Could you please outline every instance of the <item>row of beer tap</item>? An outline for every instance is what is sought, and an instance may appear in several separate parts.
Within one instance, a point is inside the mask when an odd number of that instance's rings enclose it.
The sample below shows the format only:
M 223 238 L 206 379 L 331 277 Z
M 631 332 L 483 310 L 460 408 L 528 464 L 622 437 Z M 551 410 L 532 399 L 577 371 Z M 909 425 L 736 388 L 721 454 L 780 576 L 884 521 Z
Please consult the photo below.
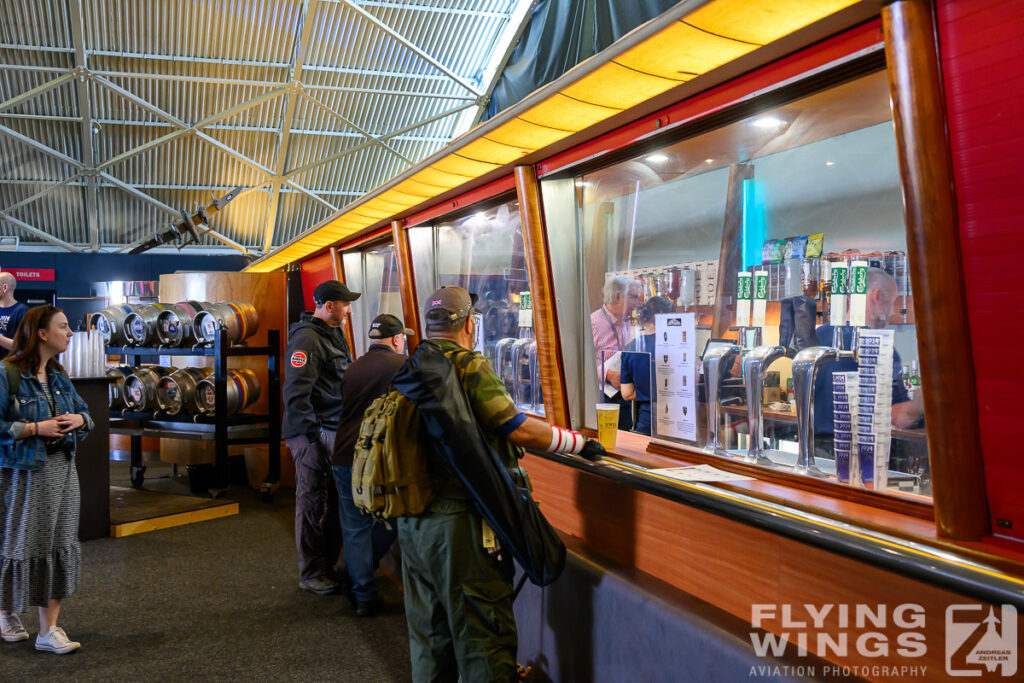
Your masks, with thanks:
M 747 407 L 748 447 L 741 459 L 750 464 L 781 467 L 764 447 L 764 424 L 763 391 L 769 367 L 780 358 L 791 357 L 797 419 L 798 455 L 793 473 L 821 477 L 827 476 L 816 464 L 814 450 L 814 399 L 815 381 L 821 366 L 844 357 L 856 360 L 859 333 L 865 324 L 867 261 L 855 261 L 851 263 L 836 263 L 832 269 L 832 293 L 829 310 L 833 333 L 832 346 L 810 346 L 794 352 L 780 345 L 763 345 L 767 293 L 767 271 L 743 272 L 738 273 L 736 316 L 738 343 L 710 342 L 702 360 L 707 393 L 708 449 L 720 455 L 734 456 L 724 448 L 721 432 L 722 416 L 721 386 L 736 361 L 741 361 Z M 851 339 L 851 344 L 844 344 L 844 339 Z

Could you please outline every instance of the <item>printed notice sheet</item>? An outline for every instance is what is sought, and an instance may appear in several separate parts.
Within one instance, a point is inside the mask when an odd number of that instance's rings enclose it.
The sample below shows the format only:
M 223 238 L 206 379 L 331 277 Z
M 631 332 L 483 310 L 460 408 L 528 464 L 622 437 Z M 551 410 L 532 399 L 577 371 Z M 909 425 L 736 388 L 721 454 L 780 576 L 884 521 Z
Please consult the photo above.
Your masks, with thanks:
M 654 409 L 656 413 L 656 435 L 694 441 L 697 437 L 696 370 L 697 357 L 694 313 L 669 313 L 656 315 L 655 351 L 653 360 L 656 402 Z
M 752 480 L 754 478 L 717 469 L 709 465 L 696 465 L 696 466 L 656 469 L 655 473 L 680 481 L 693 482 L 724 482 Z

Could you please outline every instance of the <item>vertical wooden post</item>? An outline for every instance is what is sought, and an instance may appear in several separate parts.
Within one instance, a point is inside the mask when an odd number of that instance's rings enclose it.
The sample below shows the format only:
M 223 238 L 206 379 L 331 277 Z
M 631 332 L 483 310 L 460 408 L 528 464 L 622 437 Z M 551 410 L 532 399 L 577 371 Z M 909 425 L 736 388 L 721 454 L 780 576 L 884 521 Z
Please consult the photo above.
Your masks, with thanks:
M 957 215 L 931 0 L 898 0 L 884 6 L 882 13 L 886 55 L 906 217 L 907 240 L 922 382 L 937 529 L 940 536 L 961 540 L 976 540 L 989 532 L 969 327 L 959 247 Z
M 539 183 L 534 166 L 517 166 L 515 170 L 516 183 L 530 286 L 533 303 L 533 317 L 538 349 L 538 354 L 546 418 L 550 423 L 569 428 L 569 418 L 561 356 L 561 349 L 557 323 L 557 312 L 546 233 L 543 220 L 542 203 Z
M 753 178 L 754 168 L 752 164 L 745 162 L 732 164 L 729 175 L 723 234 L 720 251 L 716 288 L 713 307 L 712 338 L 731 338 L 728 330 L 734 319 L 737 288 L 737 272 L 742 266 L 742 241 L 741 237 L 743 217 L 743 181 Z M 726 303 L 726 295 L 732 296 L 733 305 L 729 307 Z
M 398 268 L 404 321 L 406 326 L 414 330 L 415 334 L 410 336 L 408 340 L 408 351 L 411 353 L 419 343 L 421 327 L 415 287 L 415 280 L 408 232 L 404 230 L 402 221 L 391 222 L 393 240 Z

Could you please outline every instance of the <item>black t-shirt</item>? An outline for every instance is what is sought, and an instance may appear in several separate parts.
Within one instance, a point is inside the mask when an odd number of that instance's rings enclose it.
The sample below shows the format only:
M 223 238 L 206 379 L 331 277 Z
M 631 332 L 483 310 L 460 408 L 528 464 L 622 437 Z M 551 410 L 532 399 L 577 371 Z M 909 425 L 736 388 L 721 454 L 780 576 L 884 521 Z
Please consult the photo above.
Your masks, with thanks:
M 393 351 L 389 346 L 382 344 L 371 344 L 366 353 L 350 365 L 341 380 L 342 411 L 339 417 L 332 461 L 332 465 L 352 467 L 355 443 L 358 436 L 364 413 L 373 401 L 387 392 L 394 375 L 408 358 Z
M 0 307 L 0 335 L 10 338 L 13 338 L 18 325 L 24 315 L 29 309 L 24 303 L 16 302 L 13 306 L 7 307 Z M 7 349 L 0 347 L 0 359 L 6 357 L 9 353 Z

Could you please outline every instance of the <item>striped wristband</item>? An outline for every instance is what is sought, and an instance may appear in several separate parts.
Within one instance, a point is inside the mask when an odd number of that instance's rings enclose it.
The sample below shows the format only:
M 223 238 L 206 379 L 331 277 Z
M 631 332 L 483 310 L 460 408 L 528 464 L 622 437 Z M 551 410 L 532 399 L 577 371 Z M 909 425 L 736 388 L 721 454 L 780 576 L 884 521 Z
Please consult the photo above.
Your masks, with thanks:
M 578 454 L 583 448 L 585 441 L 585 437 L 580 433 L 564 429 L 556 426 L 552 426 L 552 440 L 546 452 L 556 452 L 574 454 Z

